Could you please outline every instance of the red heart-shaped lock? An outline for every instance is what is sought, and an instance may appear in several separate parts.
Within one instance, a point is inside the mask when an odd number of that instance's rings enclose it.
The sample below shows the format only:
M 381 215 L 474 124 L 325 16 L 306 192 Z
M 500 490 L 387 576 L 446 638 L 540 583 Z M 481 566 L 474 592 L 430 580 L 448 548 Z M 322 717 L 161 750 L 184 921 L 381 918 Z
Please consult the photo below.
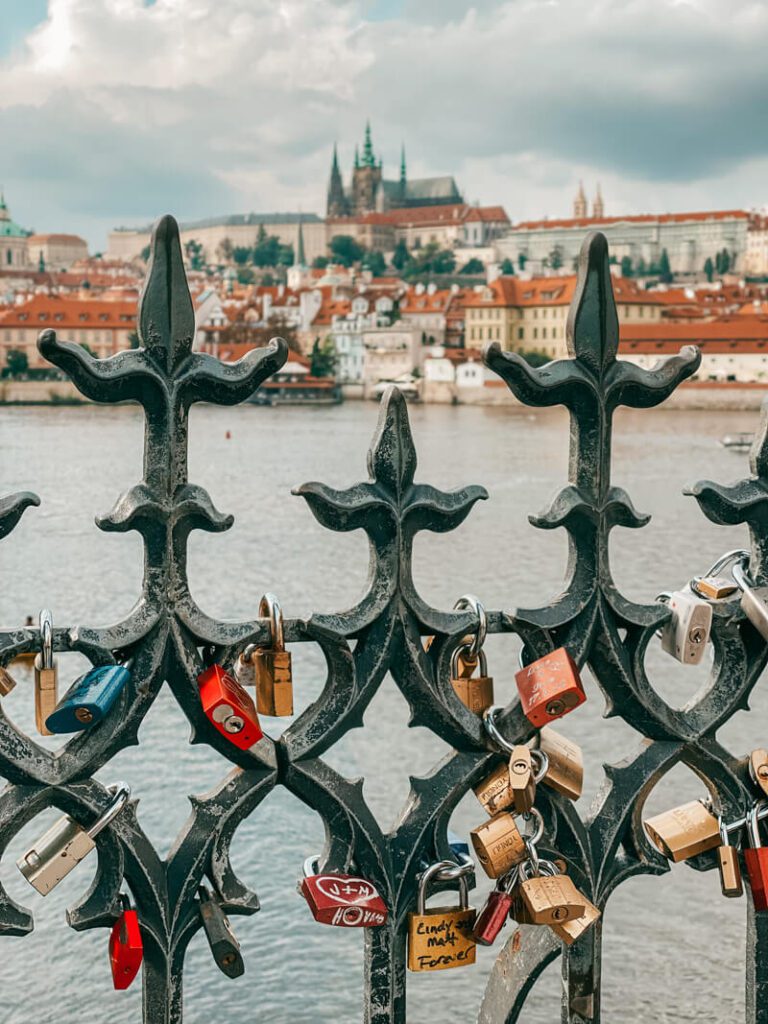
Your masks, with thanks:
M 119 990 L 128 988 L 138 974 L 143 958 L 143 946 L 137 913 L 134 909 L 124 909 L 120 917 L 114 925 L 110 936 L 109 951 L 114 987 Z

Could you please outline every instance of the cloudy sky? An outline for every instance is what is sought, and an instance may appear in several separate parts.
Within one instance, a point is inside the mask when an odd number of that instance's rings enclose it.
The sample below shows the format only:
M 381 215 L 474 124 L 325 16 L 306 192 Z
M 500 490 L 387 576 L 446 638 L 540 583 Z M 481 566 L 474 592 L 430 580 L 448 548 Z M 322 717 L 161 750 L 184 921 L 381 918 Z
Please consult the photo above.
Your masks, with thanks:
M 229 212 L 295 210 L 323 212 L 332 143 L 337 140 L 345 174 L 369 116 L 376 146 L 390 175 L 396 176 L 400 143 L 405 141 L 411 175 L 453 173 L 468 200 L 503 204 L 512 219 L 565 215 L 580 177 L 591 194 L 600 180 L 609 213 L 761 206 L 768 201 L 768 2 L 759 0 L 357 0 L 0 0 L 0 176 L 14 219 L 38 231 L 73 230 L 101 247 L 112 225 L 143 223 L 168 210 L 183 220 Z

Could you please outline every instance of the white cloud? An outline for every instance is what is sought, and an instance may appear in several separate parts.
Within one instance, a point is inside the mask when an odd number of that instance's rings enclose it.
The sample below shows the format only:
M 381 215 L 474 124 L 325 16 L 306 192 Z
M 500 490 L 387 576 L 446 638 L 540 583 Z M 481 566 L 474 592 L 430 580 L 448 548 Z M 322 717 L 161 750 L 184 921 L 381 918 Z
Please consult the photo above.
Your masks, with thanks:
M 410 173 L 455 173 L 469 198 L 505 203 L 512 218 L 564 213 L 576 179 L 601 180 L 610 210 L 758 204 L 764 201 L 762 172 L 768 148 L 764 55 L 768 34 L 768 5 L 747 0 L 482 0 L 470 7 L 455 0 L 407 0 L 400 20 L 367 22 L 368 0 L 156 0 L 50 0 L 48 17 L 0 67 L 0 173 L 17 219 L 39 229 L 78 229 L 98 238 L 113 222 L 148 219 L 170 206 L 183 219 L 228 210 L 298 208 L 322 211 L 332 141 L 338 138 L 346 171 L 366 117 L 371 116 L 376 144 L 393 174 L 402 139 L 408 147 Z

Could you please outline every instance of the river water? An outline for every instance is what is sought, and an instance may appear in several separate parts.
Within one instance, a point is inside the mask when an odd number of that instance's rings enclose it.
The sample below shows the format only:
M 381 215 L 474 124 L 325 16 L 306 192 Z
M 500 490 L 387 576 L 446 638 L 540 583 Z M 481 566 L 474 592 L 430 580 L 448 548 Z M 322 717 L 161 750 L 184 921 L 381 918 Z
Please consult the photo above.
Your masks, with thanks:
M 290 487 L 314 478 L 339 487 L 365 478 L 365 455 L 378 413 L 374 404 L 350 403 L 330 409 L 194 408 L 191 419 L 190 479 L 207 487 L 218 509 L 235 514 L 234 529 L 222 535 L 193 534 L 189 574 L 193 593 L 204 611 L 223 618 L 253 617 L 262 591 L 274 590 L 290 617 L 351 607 L 363 589 L 368 561 L 364 536 L 324 531 Z M 0 621 L 15 624 L 47 605 L 58 624 L 104 624 L 126 615 L 140 589 L 141 547 L 137 536 L 103 534 L 92 524 L 141 473 L 142 419 L 134 408 L 0 408 L 0 493 L 32 488 L 43 500 L 0 547 Z M 415 552 L 415 581 L 426 601 L 447 609 L 465 590 L 477 593 L 489 608 L 542 605 L 559 591 L 566 563 L 565 535 L 533 529 L 527 522 L 566 480 L 568 428 L 565 412 L 429 406 L 410 409 L 422 480 L 443 488 L 481 482 L 491 494 L 454 534 L 418 536 Z M 294 886 L 304 858 L 322 847 L 323 831 L 316 815 L 279 788 L 240 826 L 231 849 L 234 869 L 260 893 L 262 912 L 233 921 L 246 962 L 246 976 L 231 982 L 216 970 L 201 932 L 192 944 L 186 962 L 185 1008 L 188 1022 L 354 1022 L 360 1019 L 362 935 L 315 925 Z M 681 864 L 663 878 L 636 878 L 617 889 L 605 921 L 604 1018 L 607 1022 L 743 1022 L 745 900 L 724 900 L 715 874 L 699 875 Z M 756 414 L 650 411 L 617 415 L 613 478 L 653 520 L 643 531 L 614 530 L 612 548 L 615 580 L 626 596 L 642 602 L 706 569 L 720 552 L 745 542 L 745 529 L 713 527 L 681 488 L 703 477 L 727 483 L 747 473 L 747 459 L 716 445 L 723 433 L 755 429 Z M 0 1024 L 133 1022 L 140 1019 L 140 984 L 123 993 L 112 990 L 104 930 L 75 934 L 63 914 L 87 889 L 97 864 L 92 856 L 44 900 L 29 887 L 15 867 L 15 859 L 57 815 L 49 810 L 13 840 L 0 863 L 1 880 L 14 898 L 34 911 L 36 930 L 26 938 L 3 938 L 0 959 Z M 139 821 L 164 856 L 188 815 L 187 795 L 207 791 L 229 770 L 226 762 L 205 746 L 189 747 L 187 724 L 165 688 L 140 730 L 141 746 L 124 751 L 98 775 L 105 782 L 126 778 L 140 799 Z M 444 744 L 424 729 L 408 730 L 406 703 L 388 678 L 365 715 L 365 729 L 353 731 L 327 757 L 349 777 L 366 776 L 365 795 L 385 827 L 394 820 L 408 793 L 408 775 L 424 775 L 447 753 Z M 409 1022 L 475 1019 L 494 951 L 478 948 L 478 964 L 465 970 L 409 976 Z M 634 749 L 640 737 L 621 720 L 603 721 L 599 690 L 588 680 L 590 702 L 563 723 L 563 732 L 584 746 L 586 771 L 584 813 L 601 784 L 603 762 L 616 762 Z M 664 697 L 681 706 L 706 679 L 706 667 L 681 666 L 655 648 L 647 656 L 651 678 Z M 763 684 L 753 694 L 753 714 L 740 713 L 720 732 L 719 739 L 738 754 L 764 744 L 768 699 Z M 550 1024 L 559 1019 L 560 967 L 553 964 L 541 978 L 522 1017 L 526 1024 Z M 323 685 L 322 658 L 307 644 L 293 649 L 297 707 L 314 700 Z M 516 646 L 511 638 L 490 637 L 486 649 L 499 700 L 513 696 Z M 703 794 L 703 787 L 686 769 L 677 768 L 654 791 L 648 806 L 653 812 Z M 3 706 L 21 727 L 34 732 L 30 678 L 20 670 L 19 685 Z M 451 826 L 464 835 L 484 818 L 471 792 L 458 807 Z M 59 660 L 62 690 L 83 668 L 77 655 Z M 491 883 L 482 878 L 472 902 L 479 907 Z

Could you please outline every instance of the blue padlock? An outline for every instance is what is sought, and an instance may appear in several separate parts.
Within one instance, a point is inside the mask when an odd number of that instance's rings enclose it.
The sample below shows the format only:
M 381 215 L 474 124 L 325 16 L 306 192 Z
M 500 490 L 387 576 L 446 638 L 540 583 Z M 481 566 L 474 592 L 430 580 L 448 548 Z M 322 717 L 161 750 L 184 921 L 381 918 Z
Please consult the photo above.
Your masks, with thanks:
M 76 680 L 46 720 L 46 727 L 51 733 L 58 734 L 81 731 L 97 724 L 107 715 L 130 678 L 130 671 L 125 665 L 114 664 L 106 666 L 94 667 Z

